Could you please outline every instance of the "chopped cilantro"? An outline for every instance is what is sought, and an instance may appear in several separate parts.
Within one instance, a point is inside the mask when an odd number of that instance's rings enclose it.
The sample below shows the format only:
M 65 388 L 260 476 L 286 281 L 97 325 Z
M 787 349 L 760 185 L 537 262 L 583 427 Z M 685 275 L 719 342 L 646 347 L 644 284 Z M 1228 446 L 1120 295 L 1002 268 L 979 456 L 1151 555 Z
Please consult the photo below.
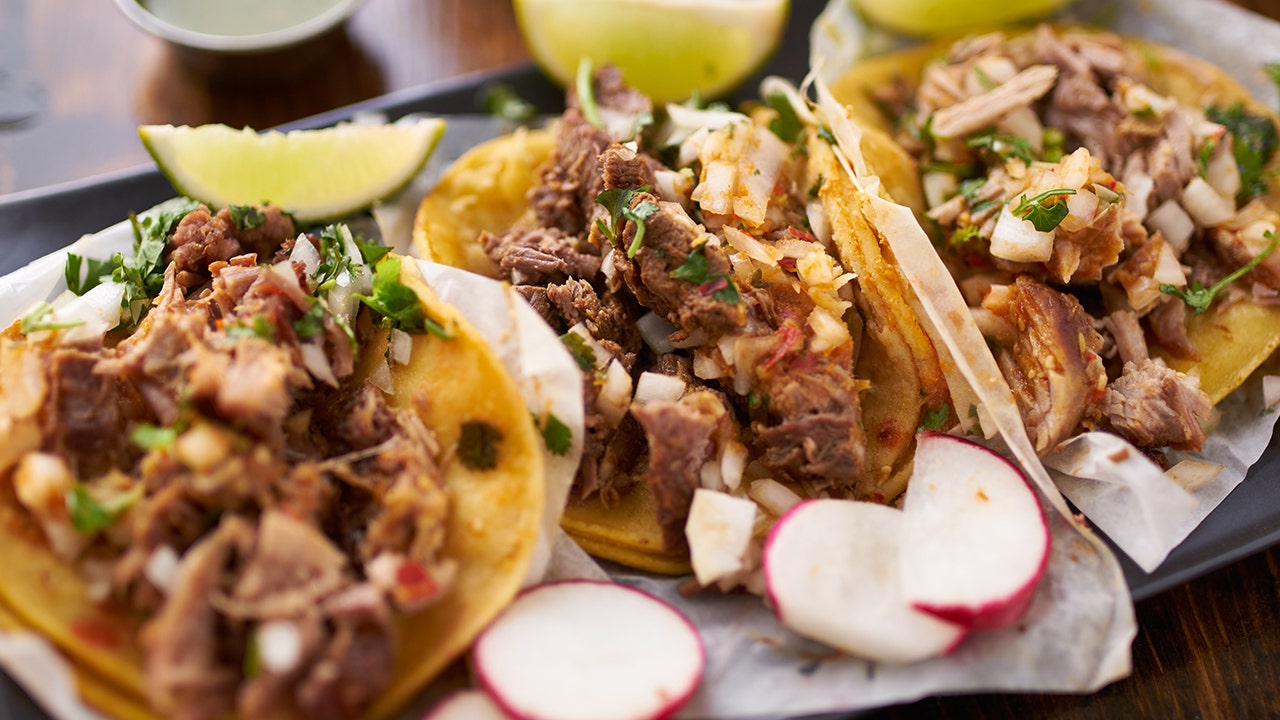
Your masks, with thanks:
M 606 208 L 610 215 L 610 222 L 607 226 L 602 220 L 597 220 L 597 227 L 610 242 L 616 244 L 617 238 L 621 230 L 621 224 L 626 218 L 625 214 L 629 209 L 631 200 L 636 193 L 649 191 L 650 186 L 644 186 L 638 189 L 614 188 L 603 191 L 596 197 L 595 203 Z
M 56 321 L 51 319 L 54 309 L 48 302 L 40 302 L 20 318 L 20 333 L 25 334 L 41 331 L 64 329 L 80 326 L 84 324 L 83 320 L 63 321 Z
M 593 347 L 580 335 L 574 332 L 568 332 L 559 337 L 570 352 L 581 369 L 587 371 L 595 369 L 597 361 Z
M 1207 173 L 1208 165 L 1212 158 L 1212 154 L 1216 148 L 1216 141 L 1212 138 L 1208 138 L 1200 146 L 1197 159 L 1199 173 L 1203 178 Z
M 111 278 L 117 266 L 114 258 L 110 260 L 98 260 L 68 253 L 64 271 L 64 275 L 68 289 L 76 295 L 81 296 L 101 283 L 103 279 Z M 86 267 L 86 271 L 82 273 L 82 267 Z
M 383 317 L 385 325 L 411 333 L 428 332 L 443 339 L 450 339 L 449 335 L 442 326 L 427 316 L 423 310 L 421 300 L 415 291 L 400 282 L 401 261 L 399 257 L 386 256 L 375 267 L 372 296 L 358 294 L 354 296 Z
M 642 134 L 645 128 L 654 123 L 654 115 L 650 112 L 646 111 L 639 114 L 633 119 L 630 137 L 629 139 L 634 139 Z
M 1241 177 L 1241 187 L 1237 195 L 1238 202 L 1242 204 L 1254 197 L 1265 194 L 1268 190 L 1267 165 L 1278 147 L 1277 130 L 1272 121 L 1264 115 L 1254 115 L 1246 112 L 1242 103 L 1238 102 L 1225 109 L 1214 106 L 1206 107 L 1206 117 L 1211 121 L 1225 126 L 1233 137 L 1233 152 Z
M 789 143 L 796 143 L 804 137 L 804 127 L 799 119 L 786 94 L 782 92 L 775 92 L 768 95 L 766 102 L 778 115 L 769 122 L 769 128 L 776 136 Z
M 391 248 L 381 245 L 379 241 L 375 240 L 368 240 L 356 235 L 353 239 L 357 246 L 365 263 L 371 267 L 375 266 L 387 255 L 391 252 Z
M 699 245 L 690 251 L 681 266 L 670 272 L 671 277 L 687 281 L 699 285 L 704 294 L 709 294 L 718 300 L 732 304 L 740 302 L 740 295 L 736 286 L 732 279 L 727 274 L 710 275 L 707 261 L 704 251 L 704 245 Z
M 824 125 L 823 125 L 818 128 L 817 133 L 818 137 L 822 139 L 831 145 L 837 145 L 837 140 L 830 128 Z
M 255 207 L 251 206 L 232 205 L 228 207 L 229 216 L 237 230 L 244 231 L 248 231 L 256 228 L 262 225 L 267 220 L 265 214 Z
M 504 83 L 489 83 L 482 89 L 480 101 L 485 113 L 518 124 L 525 124 L 533 120 L 537 112 L 535 106 L 522 98 L 508 85 Z
M 1055 199 L 1061 196 L 1075 195 L 1077 190 L 1070 188 L 1057 188 L 1045 191 L 1031 198 L 1024 197 L 1014 209 L 1013 214 L 1031 222 L 1039 232 L 1048 232 L 1056 228 L 1069 213 L 1069 209 L 1065 201 Z
M 137 423 L 130 434 L 130 440 L 139 447 L 145 450 L 151 450 L 167 448 L 172 446 L 176 440 L 178 432 L 178 427 L 161 427 L 145 423 Z
M 291 325 L 300 339 L 307 339 L 323 332 L 324 328 L 323 321 L 327 310 L 317 301 L 305 314 Z
M 972 241 L 981 238 L 978 226 L 971 224 L 957 227 L 953 232 L 948 240 L 948 244 L 954 247 L 960 246 Z
M 593 79 L 594 71 L 592 60 L 588 57 L 583 57 L 578 66 L 575 85 L 578 103 L 583 116 L 589 123 L 598 128 L 604 128 L 605 126 L 594 97 Z
M 972 206 L 976 201 L 976 193 L 988 182 L 985 176 L 965 180 L 960 183 L 958 187 L 959 194 L 963 196 L 968 204 Z
M 1180 290 L 1172 284 L 1163 283 L 1159 286 L 1161 292 L 1181 299 L 1194 310 L 1194 314 L 1200 314 L 1207 310 L 1216 296 L 1227 286 L 1253 269 L 1268 255 L 1274 250 L 1280 241 L 1280 237 L 1268 231 L 1265 235 L 1270 241 L 1264 249 L 1243 266 L 1237 269 L 1208 288 L 1203 287 L 1199 281 L 1194 281 L 1186 290 Z
M 635 234 L 632 242 L 626 252 L 628 258 L 633 258 L 642 245 L 646 229 L 645 221 L 659 210 L 658 206 L 653 201 L 643 201 L 633 209 L 629 208 L 623 213 L 626 218 L 634 222 L 636 226 Z
M 921 163 L 920 170 L 922 173 L 931 172 L 944 173 L 954 175 L 958 177 L 967 177 L 978 171 L 979 167 L 974 163 L 958 163 L 935 160 Z
M 159 264 L 170 237 L 183 217 L 199 206 L 194 200 L 185 198 L 161 205 L 140 215 L 129 214 L 134 234 L 134 246 L 132 255 L 126 259 L 121 253 L 115 254 L 111 261 L 115 266 L 111 279 L 125 287 L 121 306 L 130 310 L 129 320 L 136 323 L 145 313 L 147 303 L 158 294 L 163 284 L 163 270 Z
M 72 526 L 79 532 L 85 534 L 93 534 L 113 524 L 120 514 L 138 501 L 142 497 L 143 489 L 140 484 L 132 490 L 118 494 L 108 500 L 98 501 L 89 493 L 85 485 L 78 483 L 67 491 L 64 500 Z
M 808 190 L 806 196 L 808 201 L 813 201 L 818 199 L 821 190 L 825 182 L 825 177 L 820 173 Z
M 1015 158 L 1021 160 L 1025 163 L 1030 164 L 1035 160 L 1029 141 L 1023 138 L 997 132 L 993 127 L 970 136 L 967 141 L 968 148 L 988 151 L 1006 159 Z
M 243 320 L 238 320 L 226 328 L 227 336 L 232 339 L 237 339 L 247 337 L 254 337 L 269 341 L 274 340 L 274 332 L 266 315 L 254 315 L 251 323 L 247 323 Z
M 539 429 L 544 440 L 544 444 L 549 452 L 558 456 L 563 456 L 570 450 L 572 439 L 572 431 L 565 423 L 552 413 L 548 412 L 544 423 L 540 421 L 538 417 L 534 415 L 534 423 Z
M 457 454 L 463 465 L 472 470 L 490 470 L 498 465 L 498 445 L 503 439 L 502 432 L 488 422 L 477 420 L 470 420 L 461 424 L 457 448 Z
M 943 429 L 947 424 L 950 418 L 951 410 L 949 403 L 945 403 L 939 407 L 929 410 L 925 415 L 918 427 L 916 431 L 937 430 Z

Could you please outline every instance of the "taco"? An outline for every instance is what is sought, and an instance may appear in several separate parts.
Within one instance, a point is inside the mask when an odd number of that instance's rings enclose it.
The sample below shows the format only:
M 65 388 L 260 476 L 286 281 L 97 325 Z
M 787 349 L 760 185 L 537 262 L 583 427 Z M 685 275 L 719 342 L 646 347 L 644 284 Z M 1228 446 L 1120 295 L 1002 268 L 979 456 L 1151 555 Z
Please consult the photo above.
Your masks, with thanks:
M 1172 48 L 1086 28 L 1039 26 L 1033 30 L 972 36 L 951 44 L 936 44 L 862 61 L 831 85 L 831 92 L 869 132 L 892 133 L 902 151 L 876 158 L 896 171 L 881 178 L 892 196 L 913 205 L 969 304 L 1013 391 L 1035 450 L 1042 455 L 1084 430 L 1106 429 L 1155 454 L 1160 448 L 1199 449 L 1214 421 L 1213 407 L 1280 346 L 1280 255 L 1274 253 L 1280 194 L 1274 183 L 1277 118 L 1219 68 Z
M 848 204 L 846 180 L 820 128 L 797 117 L 783 99 L 749 114 L 677 104 L 659 111 L 609 66 L 594 74 L 584 97 L 571 88 L 565 113 L 548 129 L 522 131 L 481 144 L 460 158 L 421 203 L 414 243 L 422 255 L 507 279 L 562 337 L 582 368 L 588 419 L 583 457 L 562 525 L 589 553 L 661 574 L 689 572 L 684 525 L 695 490 L 704 488 L 752 498 L 765 510 L 758 529 L 800 497 L 832 496 L 893 501 L 905 487 L 917 426 L 952 422 L 951 401 L 938 354 L 912 308 L 908 289 L 858 212 Z
M 6 330 L 0 350 L 0 426 L 4 435 L 0 500 L 0 542 L 8 558 L 0 570 L 0 608 L 45 636 L 76 666 L 85 698 L 110 715 L 125 717 L 379 717 L 388 715 L 466 649 L 472 637 L 519 589 L 536 542 L 544 494 L 539 440 L 517 388 L 492 351 L 453 308 L 439 301 L 411 264 L 337 225 L 302 234 L 276 207 L 207 208 L 175 200 L 135 218 L 133 250 L 110 256 L 81 241 L 89 257 L 66 253 L 68 291 L 36 306 Z

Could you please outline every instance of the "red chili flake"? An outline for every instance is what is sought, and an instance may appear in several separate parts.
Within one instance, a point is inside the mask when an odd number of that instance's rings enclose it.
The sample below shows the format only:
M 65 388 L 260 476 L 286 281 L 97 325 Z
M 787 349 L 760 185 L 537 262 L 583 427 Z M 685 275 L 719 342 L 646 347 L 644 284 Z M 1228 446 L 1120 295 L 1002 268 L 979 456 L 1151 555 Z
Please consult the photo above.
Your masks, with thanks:
M 795 258 L 784 256 L 778 260 L 778 265 L 786 270 L 794 272 L 797 266 Z
M 884 445 L 890 448 L 897 447 L 904 437 L 897 423 L 889 419 L 880 425 L 876 432 L 877 439 Z
M 990 258 L 980 253 L 971 253 L 964 256 L 964 262 L 971 267 L 986 267 L 991 265 Z
M 707 296 L 725 289 L 728 287 L 728 279 L 723 276 L 719 276 L 708 281 L 702 284 L 699 288 L 702 295 Z
M 120 648 L 123 643 L 122 635 L 115 625 L 108 623 L 96 618 L 83 618 L 72 622 L 71 629 L 74 636 L 88 645 L 108 650 L 114 650 Z
M 433 598 L 439 591 L 439 586 L 423 566 L 417 562 L 406 560 L 400 564 L 396 571 L 396 581 L 395 596 L 403 605 L 410 605 Z
M 817 241 L 816 237 L 811 233 L 805 230 L 795 226 L 788 226 L 787 230 L 787 234 L 804 241 L 812 243 L 816 243 Z
M 793 325 L 784 325 L 777 332 L 779 339 L 778 343 L 762 365 L 763 369 L 769 369 L 789 352 L 802 335 L 801 331 Z

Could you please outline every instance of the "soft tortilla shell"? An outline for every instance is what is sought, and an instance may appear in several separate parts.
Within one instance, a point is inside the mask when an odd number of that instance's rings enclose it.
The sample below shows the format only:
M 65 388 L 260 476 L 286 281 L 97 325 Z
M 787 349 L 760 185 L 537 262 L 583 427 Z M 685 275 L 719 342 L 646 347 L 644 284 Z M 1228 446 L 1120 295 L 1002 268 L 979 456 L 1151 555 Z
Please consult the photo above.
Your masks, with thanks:
M 417 276 L 413 263 L 403 263 L 402 280 L 418 292 L 429 315 L 446 326 L 453 337 L 447 341 L 428 335 L 415 335 L 409 364 L 393 369 L 392 406 L 415 407 L 442 447 L 442 464 L 451 505 L 444 555 L 458 563 L 454 589 L 429 610 L 397 618 L 399 642 L 393 679 L 367 714 L 371 718 L 386 717 L 465 651 L 474 637 L 517 593 L 534 548 L 544 497 L 540 443 L 518 389 L 496 356 L 454 309 L 440 302 Z M 136 642 L 138 623 L 91 602 L 85 582 L 72 567 L 54 557 L 6 484 L 0 498 L 0 539 L 6 552 L 6 562 L 0 564 L 0 604 L 12 610 L 21 623 L 45 635 L 76 665 L 88 701 L 116 716 L 155 717 L 146 707 L 141 653 Z M 502 432 L 498 466 L 485 472 L 467 469 L 453 452 L 463 421 L 485 421 Z M 382 359 L 386 338 L 363 348 L 360 373 Z

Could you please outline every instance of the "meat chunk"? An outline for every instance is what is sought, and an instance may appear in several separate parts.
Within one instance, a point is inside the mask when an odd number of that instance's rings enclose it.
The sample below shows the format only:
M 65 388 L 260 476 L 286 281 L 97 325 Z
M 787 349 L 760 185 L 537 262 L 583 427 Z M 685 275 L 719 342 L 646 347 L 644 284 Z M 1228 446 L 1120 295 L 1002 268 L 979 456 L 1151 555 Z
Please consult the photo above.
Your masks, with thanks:
M 814 491 L 853 489 L 864 470 L 866 442 L 859 420 L 858 388 L 850 370 L 828 359 L 806 356 L 767 376 L 760 391 L 768 408 L 768 425 L 759 431 L 757 445 L 762 451 L 762 464 L 782 479 L 805 484 Z
M 555 126 L 556 148 L 549 164 L 542 174 L 541 183 L 531 191 L 529 199 L 539 227 L 558 229 L 568 235 L 583 235 L 588 229 L 595 213 L 595 199 L 604 188 L 603 178 L 599 168 L 599 156 L 613 141 L 606 132 L 588 123 L 578 109 L 570 107 Z
M 345 583 L 346 558 L 314 525 L 277 511 L 268 511 L 263 514 L 259 523 L 257 548 L 243 568 L 232 589 L 229 609 L 234 616 L 257 619 L 288 618 L 301 614 Z
M 712 391 L 699 391 L 688 394 L 674 402 L 657 401 L 633 406 L 632 414 L 644 429 L 649 449 L 649 465 L 644 479 L 651 489 L 657 508 L 657 520 L 663 530 L 664 544 L 670 550 L 684 544 L 684 526 L 695 489 L 699 486 L 701 466 L 715 457 L 715 439 L 718 428 L 728 412 L 722 400 Z
M 176 266 L 176 281 L 179 287 L 186 289 L 196 287 L 209 280 L 208 266 L 214 261 L 227 261 L 242 252 L 242 246 L 233 233 L 233 227 L 224 209 L 219 215 L 212 215 L 207 207 L 202 206 L 184 216 L 175 229 L 170 244 L 169 262 Z
M 932 130 L 937 137 L 947 138 L 960 137 L 992 125 L 998 120 L 1014 110 L 1028 106 L 1045 95 L 1054 85 L 1058 76 L 1058 68 L 1052 65 L 1034 65 L 1023 70 L 1006 82 L 985 92 L 939 110 L 933 115 Z
M 1106 421 L 1114 431 L 1142 448 L 1170 447 L 1182 450 L 1199 450 L 1206 437 L 1204 427 L 1212 419 L 1213 407 L 1211 400 L 1200 388 L 1197 378 L 1178 374 L 1158 359 L 1147 359 L 1141 362 L 1125 364 L 1121 376 L 1108 386 L 1102 405 Z
M 289 215 L 273 204 L 252 207 L 257 214 L 249 213 L 241 217 L 253 217 L 253 221 L 244 219 L 238 224 L 234 221 L 230 208 L 224 208 L 218 212 L 217 217 L 229 227 L 232 236 L 237 240 L 244 252 L 252 253 L 264 261 L 270 260 L 286 241 L 294 238 L 296 231 L 293 221 Z
M 48 361 L 48 392 L 43 413 L 45 450 L 69 459 L 72 471 L 78 477 L 94 477 L 120 465 L 137 453 L 129 441 L 126 426 L 130 419 L 128 397 L 122 398 L 114 378 L 94 373 L 99 356 L 73 349 L 61 349 L 52 353 Z
M 629 371 L 635 362 L 635 355 L 642 349 L 643 340 L 636 327 L 637 313 L 617 293 L 598 294 L 590 284 L 580 280 L 570 279 L 565 284 L 546 287 L 546 298 L 558 311 L 568 327 L 582 322 L 592 336 L 611 354 L 619 359 Z
M 580 247 L 579 241 L 558 228 L 538 228 L 528 230 L 514 229 L 500 236 L 484 232 L 479 239 L 487 255 L 515 285 L 560 283 L 569 278 L 593 279 L 600 271 L 601 257 Z
M 1046 453 L 1073 434 L 1081 423 L 1096 420 L 1106 383 L 1105 371 L 1098 353 L 1104 343 L 1088 314 L 1077 299 L 1021 275 L 1013 285 L 992 289 L 982 305 L 1017 328 L 1017 336 L 1012 345 L 1000 347 L 995 355 L 1014 394 L 1025 424 L 1038 452 Z

